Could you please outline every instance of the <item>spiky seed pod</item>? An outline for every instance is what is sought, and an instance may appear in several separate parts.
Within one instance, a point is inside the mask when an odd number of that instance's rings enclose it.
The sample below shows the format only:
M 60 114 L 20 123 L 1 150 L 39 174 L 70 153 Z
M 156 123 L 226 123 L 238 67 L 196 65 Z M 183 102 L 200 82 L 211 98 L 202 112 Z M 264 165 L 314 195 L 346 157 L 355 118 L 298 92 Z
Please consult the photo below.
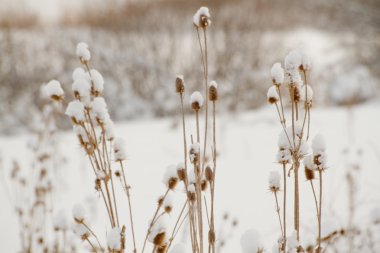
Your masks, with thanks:
M 204 191 L 206 190 L 208 185 L 208 181 L 204 179 L 201 181 L 201 190 Z
M 212 182 L 214 179 L 214 174 L 210 166 L 207 166 L 205 170 L 205 177 L 207 181 Z
M 193 92 L 190 98 L 191 108 L 196 111 L 200 110 L 203 105 L 204 100 L 202 94 L 198 91 L 194 91 L 196 92 Z
M 162 233 L 159 233 L 155 236 L 153 241 L 154 245 L 159 246 L 161 247 L 165 245 L 166 233 L 164 232 L 160 232 Z
M 173 177 L 169 179 L 168 182 L 168 188 L 172 190 L 175 188 L 178 182 L 178 178 L 174 177 Z
M 158 247 L 156 251 L 158 253 L 166 253 L 167 247 L 166 243 L 165 245 Z
M 305 168 L 305 174 L 306 180 L 314 180 L 315 178 L 315 176 L 314 171 L 306 167 Z
M 158 204 L 158 206 L 162 206 L 164 199 L 164 197 L 162 196 L 160 196 L 157 202 Z
M 186 178 L 186 173 L 185 168 L 177 168 L 177 172 L 178 178 L 180 181 L 184 181 Z
M 118 177 L 122 176 L 121 175 L 121 174 L 120 170 L 116 170 L 115 172 L 115 176 Z
M 176 86 L 176 92 L 178 93 L 182 93 L 180 94 L 184 93 L 185 89 L 183 76 L 182 75 L 180 75 L 178 76 L 177 77 L 175 82 Z
M 172 210 L 172 206 L 165 206 L 164 210 L 165 210 L 166 213 L 170 213 Z
M 95 178 L 95 189 L 96 191 L 100 191 L 101 189 L 101 180 L 97 178 L 96 180 Z
M 214 231 L 210 229 L 208 235 L 208 240 L 210 244 L 213 244 L 215 241 L 215 232 Z
M 210 83 L 209 90 L 209 100 L 212 101 L 216 101 L 218 99 L 218 95 L 217 84 L 215 81 L 213 81 Z

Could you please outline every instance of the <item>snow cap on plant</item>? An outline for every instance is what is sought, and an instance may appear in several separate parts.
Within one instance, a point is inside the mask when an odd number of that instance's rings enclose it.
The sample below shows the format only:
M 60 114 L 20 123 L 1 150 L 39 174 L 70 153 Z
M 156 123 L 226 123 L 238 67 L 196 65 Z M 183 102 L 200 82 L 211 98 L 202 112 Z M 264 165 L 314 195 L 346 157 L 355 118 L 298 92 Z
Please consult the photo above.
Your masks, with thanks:
M 242 253 L 262 253 L 263 251 L 263 245 L 261 241 L 260 237 L 257 231 L 252 229 L 248 230 L 242 235 L 242 236 L 240 240 L 242 251 Z
M 193 17 L 193 23 L 196 28 L 204 28 L 204 29 L 211 25 L 211 22 L 209 10 L 207 7 L 201 7 L 201 8 L 197 10 Z
M 169 192 L 163 200 L 163 205 L 162 203 L 165 212 L 167 213 L 171 213 L 171 210 L 172 212 L 174 202 L 173 193 Z
M 169 189 L 173 190 L 176 186 L 178 182 L 177 167 L 174 165 L 169 165 L 167 168 L 163 177 L 163 182 L 168 188 Z
M 66 109 L 66 110 L 65 114 L 70 117 L 73 123 L 75 124 L 79 124 L 84 122 L 85 120 L 85 109 L 84 104 L 77 100 L 74 100 L 69 103 Z
M 280 98 L 278 92 L 277 93 L 277 88 L 275 86 L 271 86 L 268 90 L 267 95 L 267 100 L 270 104 L 274 104 L 278 102 L 279 98 Z
M 217 81 L 211 81 L 209 87 L 209 100 L 212 101 L 216 101 L 218 98 L 218 86 L 216 82 Z
M 90 93 L 91 87 L 90 81 L 84 78 L 79 78 L 75 79 L 72 85 L 72 90 L 74 93 L 75 98 L 79 100 L 84 100 L 89 98 L 90 97 Z
M 95 69 L 91 69 L 89 73 L 92 80 L 93 88 L 92 92 L 94 96 L 99 96 L 103 92 L 104 86 L 104 79 L 102 75 Z
M 77 44 L 76 50 L 76 54 L 79 59 L 82 63 L 86 63 L 90 60 L 91 56 L 89 49 L 87 44 L 83 42 L 81 42 Z
M 118 227 L 114 227 L 108 232 L 107 239 L 107 245 L 110 251 L 121 251 L 122 249 L 122 242 L 121 229 Z
M 121 138 L 116 138 L 114 141 L 113 150 L 114 148 L 114 158 L 116 162 L 120 162 L 127 159 L 125 144 L 125 141 Z
M 110 141 L 114 140 L 115 136 L 114 129 L 114 124 L 113 122 L 110 118 L 108 119 L 104 122 L 104 126 L 106 137 L 107 140 Z
M 185 90 L 184 79 L 183 75 L 177 75 L 175 83 L 176 87 L 176 92 L 178 93 L 182 93 L 180 94 L 184 93 Z
M 285 68 L 288 73 L 292 74 L 292 72 L 298 70 L 302 63 L 302 56 L 299 52 L 294 50 L 294 51 L 289 52 L 289 53 L 285 58 Z
M 85 225 L 81 223 L 77 223 L 77 225 L 76 223 L 73 229 L 75 234 L 81 237 L 82 240 L 86 240 L 90 235 L 89 231 L 88 230 Z
M 199 161 L 200 151 L 200 147 L 199 143 L 193 143 L 190 147 L 189 153 L 189 157 L 191 162 L 194 163 L 198 161 Z
M 195 187 L 194 184 L 189 184 L 188 189 L 187 195 L 188 199 L 190 202 L 194 202 L 196 199 L 195 191 Z
M 85 79 L 89 81 L 90 81 L 88 73 L 82 68 L 80 67 L 76 67 L 78 68 L 75 68 L 72 74 L 72 78 L 74 82 L 75 80 L 79 79 Z
M 190 103 L 193 110 L 199 110 L 203 105 L 204 100 L 202 94 L 198 91 L 196 91 L 192 93 L 190 99 Z
M 291 160 L 292 159 L 290 150 L 289 149 L 285 149 L 281 148 L 281 150 L 280 148 L 277 154 L 277 156 L 276 158 L 278 163 L 283 164 L 289 164 Z
M 315 166 L 314 162 L 314 158 L 313 155 L 307 155 L 309 156 L 305 156 L 305 158 L 303 160 L 304 165 L 305 169 L 305 176 L 307 180 L 311 180 L 315 179 L 314 171 L 316 166 Z
M 308 103 L 311 104 L 313 99 L 313 89 L 308 85 L 306 84 L 302 86 L 300 92 L 300 100 Z
M 280 189 L 280 179 L 281 177 L 279 172 L 277 171 L 271 171 L 269 177 L 268 184 L 269 182 L 269 187 L 270 191 L 274 193 L 279 191 Z
M 322 134 L 317 134 L 313 139 L 312 144 L 312 148 L 314 155 L 320 154 L 325 152 L 326 148 L 325 140 Z
M 57 101 L 62 100 L 64 96 L 64 92 L 59 81 L 55 80 L 52 80 L 46 85 L 45 90 L 46 95 L 52 99 Z
M 274 85 L 279 86 L 284 83 L 284 71 L 281 65 L 281 63 L 274 63 L 271 69 L 271 77 Z
M 79 203 L 78 203 L 73 206 L 72 213 L 74 220 L 78 223 L 83 223 L 84 219 L 85 221 L 85 216 L 86 214 L 85 209 L 83 205 Z
M 166 234 L 168 227 L 168 221 L 169 219 L 167 214 L 164 214 L 155 222 L 148 237 L 149 241 L 155 245 L 156 246 L 162 247 L 163 246 L 167 243 L 167 238 Z
M 103 97 L 95 97 L 92 103 L 92 111 L 98 123 L 102 124 L 107 121 L 110 117 L 108 112 L 107 105 Z

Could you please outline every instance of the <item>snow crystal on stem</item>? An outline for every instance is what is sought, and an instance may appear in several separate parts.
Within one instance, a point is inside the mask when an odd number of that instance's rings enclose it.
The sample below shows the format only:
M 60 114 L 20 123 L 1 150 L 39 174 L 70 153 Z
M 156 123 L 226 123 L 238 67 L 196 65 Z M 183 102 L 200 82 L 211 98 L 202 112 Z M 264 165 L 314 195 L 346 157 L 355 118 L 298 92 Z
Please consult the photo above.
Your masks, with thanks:
M 272 66 L 271 70 L 271 74 L 272 80 L 274 84 L 279 86 L 280 85 L 284 82 L 284 71 L 281 65 L 281 63 L 276 63 Z
M 90 60 L 91 56 L 90 52 L 86 43 L 82 42 L 81 42 L 77 44 L 76 50 L 76 54 L 78 58 L 82 61 L 86 62 Z
M 241 245 L 242 249 L 242 253 L 256 253 L 263 249 L 263 246 L 260 239 L 259 235 L 256 230 L 250 229 L 252 230 L 247 230 L 242 236 L 240 240 Z
M 209 10 L 207 7 L 201 7 L 201 8 L 197 10 L 193 17 L 193 24 L 198 28 L 206 28 L 206 27 L 211 25 L 210 15 Z
M 64 92 L 59 81 L 55 80 L 51 80 L 46 86 L 45 88 L 45 92 L 47 96 L 55 100 L 59 100 L 63 98 Z
M 121 234 L 121 229 L 117 227 L 113 227 L 109 232 L 107 236 L 107 244 L 108 248 L 112 251 L 117 250 L 115 251 L 120 251 L 122 247 L 120 246 L 122 246 L 121 239 L 122 241 Z
M 85 110 L 84 106 L 80 101 L 76 100 L 73 100 L 75 101 L 71 101 L 68 105 L 65 114 L 69 116 L 73 121 L 76 125 L 77 124 L 80 122 L 84 122 L 85 120 Z
M 279 172 L 277 171 L 271 171 L 269 177 L 269 188 L 272 192 L 276 192 L 280 190 L 280 179 L 281 177 Z

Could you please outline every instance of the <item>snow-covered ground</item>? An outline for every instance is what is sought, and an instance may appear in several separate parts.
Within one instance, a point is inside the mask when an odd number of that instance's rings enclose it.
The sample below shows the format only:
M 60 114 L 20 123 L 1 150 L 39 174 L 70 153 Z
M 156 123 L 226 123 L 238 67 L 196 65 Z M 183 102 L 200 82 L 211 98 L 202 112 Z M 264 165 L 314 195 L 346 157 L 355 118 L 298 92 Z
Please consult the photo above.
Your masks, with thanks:
M 231 236 L 222 252 L 240 252 L 240 236 L 247 228 L 254 228 L 260 232 L 267 249 L 271 249 L 274 242 L 279 235 L 274 199 L 267 186 L 269 171 L 281 169 L 274 161 L 277 148 L 277 138 L 281 129 L 274 109 L 269 106 L 256 111 L 237 114 L 218 114 L 217 139 L 219 153 L 216 197 L 217 231 L 223 214 L 227 212 L 239 222 L 237 229 L 232 232 L 228 229 L 222 233 L 226 236 Z M 365 225 L 369 211 L 376 206 L 380 206 L 380 187 L 378 183 L 380 176 L 380 130 L 380 104 L 377 102 L 355 107 L 352 112 L 353 121 L 348 121 L 346 108 L 317 108 L 312 110 L 312 137 L 317 133 L 322 133 L 326 136 L 329 170 L 324 174 L 325 186 L 323 219 L 331 225 L 342 227 L 347 224 L 347 189 L 345 177 L 347 163 L 351 161 L 359 161 L 362 169 L 357 174 L 358 185 L 357 193 L 360 200 L 356 220 Z M 181 129 L 175 126 L 179 124 L 179 117 L 156 120 L 142 120 L 117 124 L 116 133 L 127 141 L 127 149 L 129 158 L 126 162 L 127 172 L 132 189 L 133 207 L 135 211 L 136 232 L 138 236 L 138 245 L 142 244 L 148 222 L 154 212 L 157 197 L 164 192 L 162 177 L 167 165 L 181 162 L 183 157 Z M 60 147 L 68 161 L 58 173 L 61 177 L 54 195 L 57 210 L 64 207 L 70 215 L 72 205 L 77 202 L 84 202 L 89 196 L 93 199 L 98 197 L 94 189 L 92 171 L 88 165 L 73 133 L 60 133 Z M 0 252 L 16 252 L 19 248 L 17 217 L 8 201 L 3 181 L 0 192 Z M 3 175 L 8 176 L 12 158 L 16 158 L 27 167 L 29 156 L 25 147 L 28 135 L 13 137 L 0 137 L 0 149 L 3 162 Z M 316 232 L 315 208 L 309 183 L 301 179 L 301 226 L 305 240 Z M 97 216 L 96 226 L 98 231 L 105 231 L 106 224 L 103 211 L 99 210 Z M 176 195 L 177 211 L 182 204 L 184 199 L 179 188 Z M 289 205 L 288 225 L 292 227 L 291 205 Z M 355 149 L 362 148 L 363 152 L 362 157 L 357 157 Z M 343 151 L 349 145 L 348 155 L 344 156 Z M 120 215 L 127 221 L 127 212 Z

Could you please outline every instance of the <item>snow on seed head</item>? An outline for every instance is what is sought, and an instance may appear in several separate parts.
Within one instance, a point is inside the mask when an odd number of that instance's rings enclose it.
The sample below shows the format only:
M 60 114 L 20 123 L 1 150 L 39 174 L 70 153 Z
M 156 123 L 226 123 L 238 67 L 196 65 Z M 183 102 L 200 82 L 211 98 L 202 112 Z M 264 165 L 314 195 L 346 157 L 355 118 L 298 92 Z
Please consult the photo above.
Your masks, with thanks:
M 104 126 L 105 130 L 106 138 L 108 141 L 112 141 L 115 137 L 114 128 L 114 124 L 112 120 L 110 119 L 109 119 L 104 122 Z
M 302 63 L 302 55 L 297 51 L 291 51 L 285 58 L 285 68 L 287 71 L 288 72 L 292 72 L 298 70 Z
M 280 86 L 284 81 L 284 71 L 281 65 L 281 63 L 276 63 L 272 66 L 271 70 L 271 74 L 272 80 L 274 85 Z
M 112 251 L 121 251 L 122 247 L 122 243 L 121 230 L 119 227 L 114 227 L 108 232 L 107 239 L 107 245 L 111 252 Z
M 181 181 L 185 180 L 186 176 L 186 174 L 185 165 L 183 163 L 179 163 L 177 166 L 177 175 L 179 180 Z
M 314 155 L 321 154 L 325 152 L 326 148 L 325 140 L 324 139 L 323 135 L 319 134 L 317 134 L 313 139 L 312 144 L 312 148 Z
M 311 86 L 307 85 L 303 85 L 300 90 L 300 100 L 303 101 L 308 102 L 306 103 L 311 103 L 313 99 L 313 88 L 312 90 Z
M 148 237 L 149 241 L 155 245 L 156 246 L 162 246 L 166 244 L 167 240 L 166 231 L 167 233 L 169 218 L 167 214 L 165 214 L 161 216 L 160 217 L 154 224 Z
M 192 109 L 197 110 L 199 110 L 203 105 L 204 100 L 202 94 L 198 91 L 196 91 L 192 93 L 190 98 L 190 102 Z
M 179 244 L 175 244 L 169 252 L 170 253 L 187 253 L 188 251 L 186 249 L 185 245 L 181 243 L 177 243 Z
M 76 79 L 75 79 L 72 85 L 72 90 L 74 93 L 75 98 L 82 100 L 82 98 L 86 98 L 90 97 L 91 84 L 88 79 L 82 78 L 78 78 Z
M 176 92 L 179 93 L 184 93 L 185 89 L 184 80 L 183 75 L 177 75 L 175 83 L 176 87 Z
M 289 164 L 291 162 L 292 156 L 291 158 L 291 153 L 289 149 L 279 149 L 279 150 L 276 157 L 276 161 L 281 164 Z
M 90 60 L 91 56 L 89 49 L 87 44 L 83 42 L 81 42 L 77 44 L 76 50 L 76 54 L 78 58 L 79 58 L 81 62 L 86 63 Z
M 109 115 L 106 102 L 105 101 L 103 97 L 95 97 L 92 103 L 92 111 L 95 116 L 97 120 L 103 123 L 109 119 Z
M 168 166 L 163 177 L 163 182 L 169 189 L 173 190 L 176 186 L 178 181 L 177 168 L 175 165 L 172 165 Z
M 241 247 L 242 249 L 242 253 L 259 253 L 263 252 L 263 245 L 261 241 L 260 237 L 256 230 L 250 229 L 251 230 L 247 230 L 242 236 L 240 240 Z
M 280 175 L 278 171 L 271 171 L 269 175 L 269 181 L 268 179 L 269 187 L 270 191 L 274 193 L 279 191 L 280 189 Z
M 306 53 L 301 53 L 301 67 L 300 65 L 301 70 L 305 71 L 309 71 L 311 68 L 311 61 L 309 55 L 305 54 Z
M 82 240 L 86 240 L 90 235 L 89 231 L 85 225 L 81 223 L 77 223 L 77 225 L 76 223 L 73 229 L 75 234 L 81 237 Z
M 88 81 L 88 75 L 83 68 L 79 67 L 75 68 L 72 74 L 72 77 L 73 81 L 74 81 L 80 78 L 87 79 Z
M 103 91 L 104 87 L 104 79 L 102 75 L 95 69 L 91 69 L 90 71 L 90 75 L 93 82 L 93 91 L 95 96 L 99 96 Z
M 189 184 L 188 189 L 186 190 L 188 190 L 187 194 L 189 195 L 187 196 L 189 201 L 192 202 L 194 202 L 196 198 L 195 193 L 195 188 L 194 184 Z
M 63 231 L 67 230 L 68 228 L 68 222 L 66 214 L 64 209 L 60 209 L 55 215 L 53 219 L 53 226 L 56 231 L 60 230 Z
M 47 96 L 54 100 L 58 100 L 56 101 L 63 99 L 64 93 L 64 92 L 59 81 L 55 80 L 51 80 L 46 86 L 45 88 L 45 92 Z
M 204 28 L 204 29 L 211 25 L 211 22 L 209 10 L 207 7 L 201 7 L 201 8 L 197 10 L 193 17 L 193 23 L 196 28 Z
M 86 219 L 85 218 L 86 213 L 83 205 L 79 203 L 78 203 L 73 206 L 72 213 L 74 220 L 78 223 L 84 223 L 82 222 Z
M 114 157 L 116 162 L 120 162 L 124 160 L 126 160 L 127 156 L 126 155 L 125 141 L 121 138 L 116 138 L 114 141 L 113 150 L 114 148 Z
M 195 162 L 199 161 L 200 151 L 200 147 L 199 143 L 193 143 L 190 147 L 189 154 L 189 158 L 192 163 L 197 163 Z
M 209 100 L 212 101 L 216 101 L 218 98 L 218 86 L 216 82 L 217 81 L 211 81 L 209 87 Z
M 168 192 L 168 193 L 164 199 L 163 200 L 163 205 L 162 203 L 165 212 L 167 213 L 171 213 L 172 209 L 173 209 L 174 199 L 173 194 L 172 192 Z
M 277 93 L 277 88 L 275 86 L 271 86 L 268 90 L 267 95 L 267 100 L 270 104 L 274 104 L 278 102 L 279 98 L 280 98 L 278 92 Z
M 296 249 L 299 245 L 299 241 L 298 243 L 296 231 L 292 231 L 294 232 L 287 238 L 287 243 L 288 241 L 287 245 L 289 250 Z
M 74 124 L 78 124 L 85 121 L 85 110 L 84 106 L 80 101 L 76 100 L 73 101 L 71 101 L 68 105 L 65 114 L 71 118 Z

